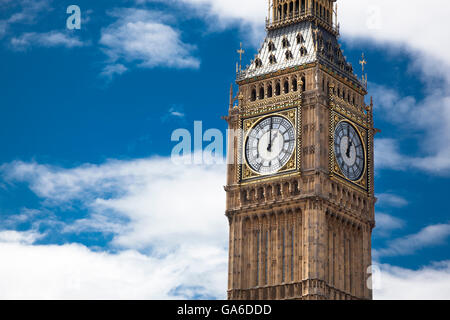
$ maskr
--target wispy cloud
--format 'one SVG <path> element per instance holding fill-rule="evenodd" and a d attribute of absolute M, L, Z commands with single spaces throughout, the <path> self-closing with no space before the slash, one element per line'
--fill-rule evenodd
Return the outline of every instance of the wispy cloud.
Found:
<path fill-rule="evenodd" d="M 161 119 L 162 122 L 167 122 L 170 120 L 183 121 L 184 123 L 186 115 L 184 111 L 184 109 L 182 105 L 172 105 L 167 112 L 167 113 L 162 116 Z"/>
<path fill-rule="evenodd" d="M 135 64 L 139 67 L 146 68 L 162 67 L 181 68 L 198 68 L 200 65 L 200 60 L 192 55 L 195 50 L 195 46 L 185 43 L 181 39 L 181 33 L 166 23 L 170 18 L 161 13 L 148 10 L 130 9 L 115 9 L 109 13 L 118 20 L 102 30 L 100 42 L 106 55 L 108 56 L 108 69 L 112 65 L 124 64 L 123 65 Z"/>
<path fill-rule="evenodd" d="M 399 208 L 404 207 L 408 205 L 408 201 L 404 198 L 400 196 L 390 193 L 384 193 L 380 194 L 377 194 L 376 197 L 378 198 L 377 205 L 383 207 L 392 207 Z"/>
<path fill-rule="evenodd" d="M 8 32 L 11 26 L 18 24 L 29 24 L 31 25 L 37 23 L 39 17 L 42 13 L 47 12 L 52 10 L 51 5 L 50 7 L 51 0 L 19 0 L 17 1 L 4 1 L 0 4 L 11 9 L 12 13 L 6 18 L 0 21 L 0 38 Z"/>
<path fill-rule="evenodd" d="M 437 246 L 445 244 L 447 239 L 450 235 L 450 224 L 438 224 L 434 225 L 431 225 L 424 228 L 415 234 L 407 235 L 407 236 L 389 241 L 388 246 L 385 248 L 374 250 L 373 256 L 377 259 L 381 257 L 398 256 L 410 255 L 415 253 L 424 248 Z"/>
<path fill-rule="evenodd" d="M 121 75 L 127 71 L 128 71 L 128 68 L 124 66 L 125 65 L 118 63 L 120 64 L 111 64 L 106 66 L 101 73 L 101 76 L 111 79 L 116 75 Z"/>
<path fill-rule="evenodd" d="M 48 47 L 46 48 L 57 47 L 63 47 L 70 48 L 81 47 L 85 45 L 79 38 L 71 34 L 57 31 L 53 31 L 45 33 L 37 33 L 33 32 L 29 33 L 25 33 L 18 37 L 13 37 L 10 42 L 11 46 L 16 50 L 25 50 L 33 46 Z"/>
<path fill-rule="evenodd" d="M 391 232 L 395 230 L 401 229 L 404 227 L 405 223 L 404 221 L 398 218 L 388 214 L 377 212 L 376 213 L 376 227 L 374 231 L 375 234 L 380 237 L 386 237 L 390 236 Z"/>

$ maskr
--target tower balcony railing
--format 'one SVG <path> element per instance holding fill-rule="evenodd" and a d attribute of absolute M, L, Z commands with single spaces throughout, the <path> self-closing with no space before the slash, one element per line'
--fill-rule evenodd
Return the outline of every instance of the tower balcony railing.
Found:
<path fill-rule="evenodd" d="M 305 20 L 311 19 L 315 19 L 321 24 L 325 27 L 327 27 L 336 34 L 339 34 L 339 24 L 334 21 L 332 17 L 327 18 L 321 16 L 314 10 L 310 9 L 304 10 L 296 11 L 287 13 L 279 17 L 275 17 L 273 20 L 267 19 L 266 22 L 266 29 L 272 29 L 293 23 L 296 23 Z"/>

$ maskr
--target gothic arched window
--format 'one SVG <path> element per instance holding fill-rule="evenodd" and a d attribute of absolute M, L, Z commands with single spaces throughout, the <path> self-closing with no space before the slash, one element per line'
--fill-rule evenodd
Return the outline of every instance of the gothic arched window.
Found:
<path fill-rule="evenodd" d="M 298 89 L 297 80 L 298 79 L 294 78 L 292 80 L 292 89 L 293 91 L 297 91 Z"/>
<path fill-rule="evenodd" d="M 252 89 L 251 96 L 251 101 L 255 101 L 256 99 L 256 94 L 257 96 L 256 91 L 256 89 L 254 89 L 256 88 Z"/>
<path fill-rule="evenodd" d="M 283 48 L 286 48 L 290 46 L 290 44 L 287 38 L 285 36 L 282 41 L 282 44 Z"/>
<path fill-rule="evenodd" d="M 269 84 L 267 88 L 267 97 L 270 98 L 273 96 L 273 89 L 271 84 Z"/>
<path fill-rule="evenodd" d="M 303 44 L 305 41 L 302 34 L 300 33 L 298 33 L 297 36 L 297 43 L 299 44 Z"/>
<path fill-rule="evenodd" d="M 289 93 L 289 82 L 290 81 L 286 80 L 284 82 L 284 92 L 285 94 Z"/>
<path fill-rule="evenodd" d="M 264 99 L 264 88 L 265 87 L 261 86 L 259 92 L 259 99 L 262 99 L 260 100 Z"/>
<path fill-rule="evenodd" d="M 281 94 L 281 87 L 280 82 L 277 82 L 275 90 L 275 93 L 277 96 Z"/>

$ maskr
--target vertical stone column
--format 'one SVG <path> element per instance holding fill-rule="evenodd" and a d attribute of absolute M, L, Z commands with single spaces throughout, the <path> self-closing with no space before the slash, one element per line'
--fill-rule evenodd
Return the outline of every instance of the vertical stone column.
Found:
<path fill-rule="evenodd" d="M 236 238 L 235 231 L 235 218 L 233 217 L 228 217 L 229 225 L 229 251 L 228 272 L 228 290 L 230 290 L 233 288 L 234 274 L 234 257 L 235 253 L 234 240 Z"/>
<path fill-rule="evenodd" d="M 253 219 L 251 221 L 251 239 L 249 252 L 250 260 L 250 275 L 249 280 L 250 278 L 249 288 L 251 288 L 255 287 L 256 279 L 256 273 L 257 275 L 256 268 L 257 264 L 256 263 L 256 256 L 257 243 L 256 245 L 257 237 L 257 221 Z"/>
<path fill-rule="evenodd" d="M 239 279 L 239 283 L 237 287 L 240 289 L 245 289 L 246 287 L 247 264 L 246 258 L 247 252 L 247 232 L 246 228 L 248 227 L 248 223 L 246 221 L 242 216 L 240 219 L 240 257 L 239 261 L 238 270 L 240 270 Z"/>
<path fill-rule="evenodd" d="M 367 280 L 368 276 L 366 271 L 368 267 L 372 265 L 371 254 L 371 234 L 370 227 L 366 225 L 363 229 L 363 254 L 364 282 L 364 298 L 367 299 L 372 299 L 372 290 L 368 288 L 367 284 Z"/>
<path fill-rule="evenodd" d="M 303 231 L 305 232 L 305 252 L 304 257 L 306 264 L 305 269 L 303 272 L 303 279 L 318 280 L 325 280 L 325 266 L 326 254 L 325 250 L 326 246 L 326 238 L 325 234 L 326 230 L 326 220 L 325 213 L 322 209 L 322 203 L 317 200 L 309 200 L 304 213 Z M 308 288 L 308 295 L 316 295 L 323 296 L 325 293 L 322 288 Z"/>

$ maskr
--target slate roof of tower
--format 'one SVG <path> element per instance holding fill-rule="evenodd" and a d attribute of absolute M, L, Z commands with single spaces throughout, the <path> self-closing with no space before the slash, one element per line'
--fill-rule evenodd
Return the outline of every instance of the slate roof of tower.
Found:
<path fill-rule="evenodd" d="M 277 29 L 269 30 L 265 39 L 256 57 L 252 60 L 250 65 L 237 74 L 237 80 L 240 81 L 260 76 L 288 68 L 299 66 L 318 61 L 330 68 L 338 74 L 348 79 L 358 86 L 364 87 L 361 82 L 353 72 L 353 69 L 347 70 L 342 70 L 337 64 L 340 56 L 345 66 L 351 67 L 343 55 L 337 37 L 321 28 L 320 33 L 322 37 L 324 50 L 322 53 L 317 54 L 315 48 L 315 36 L 313 31 L 316 27 L 309 21 L 305 21 Z M 332 62 L 326 57 L 330 54 L 327 50 L 327 42 L 331 42 L 332 52 L 334 56 L 334 62 Z M 304 43 L 297 43 L 297 34 L 303 35 Z M 288 60 L 286 57 L 286 50 L 292 51 L 293 58 Z M 283 41 L 284 37 L 288 40 L 289 44 L 288 48 L 283 48 Z M 302 56 L 300 50 L 302 45 L 306 48 L 307 54 Z M 272 54 L 276 57 L 276 63 L 271 64 L 269 59 Z M 269 42 L 274 44 L 276 50 L 269 51 Z M 256 67 L 256 58 L 260 59 L 262 63 L 261 67 Z M 319 51 L 322 49 L 318 46 Z"/>

